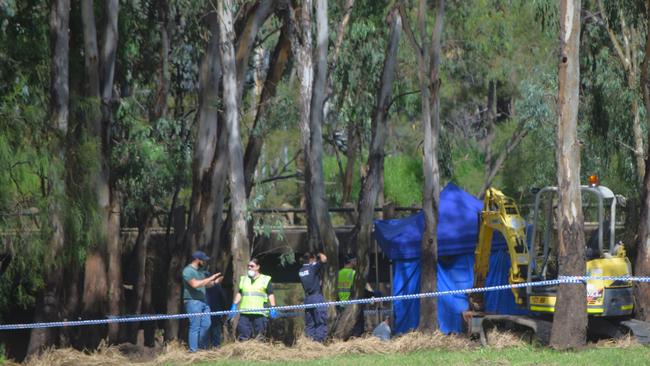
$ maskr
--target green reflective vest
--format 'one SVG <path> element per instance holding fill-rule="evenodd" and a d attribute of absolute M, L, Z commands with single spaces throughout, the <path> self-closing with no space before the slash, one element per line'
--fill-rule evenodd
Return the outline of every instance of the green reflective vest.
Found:
<path fill-rule="evenodd" d="M 338 274 L 338 287 L 337 285 L 338 296 L 340 300 L 345 301 L 350 299 L 352 287 L 354 279 L 356 272 L 353 268 L 342 268 Z"/>
<path fill-rule="evenodd" d="M 239 289 L 241 293 L 242 297 L 240 304 L 240 308 L 243 314 L 259 314 L 268 316 L 268 312 L 254 311 L 244 311 L 247 309 L 259 309 L 264 308 L 268 300 L 268 295 L 266 291 L 271 278 L 270 276 L 260 274 L 258 278 L 253 281 L 246 275 L 240 277 Z"/>

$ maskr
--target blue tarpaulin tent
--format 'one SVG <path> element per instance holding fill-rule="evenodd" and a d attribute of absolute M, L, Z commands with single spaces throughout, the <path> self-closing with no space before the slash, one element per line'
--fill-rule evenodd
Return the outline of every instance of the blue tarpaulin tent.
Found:
<path fill-rule="evenodd" d="M 479 214 L 482 209 L 482 202 L 460 188 L 450 183 L 442 191 L 440 197 L 438 235 L 438 291 L 472 288 L 473 283 L 474 252 L 478 239 L 478 222 Z M 424 230 L 424 216 L 422 212 L 402 219 L 384 220 L 376 220 L 374 235 L 383 252 L 393 262 L 393 295 L 415 294 L 420 292 L 420 258 L 422 234 Z M 469 308 L 466 294 L 438 297 L 438 318 L 441 331 L 445 333 L 457 333 L 462 331 L 461 313 Z M 485 286 L 507 284 L 510 263 L 505 240 L 499 233 L 495 232 L 490 260 L 490 267 Z M 417 328 L 419 320 L 419 300 L 405 300 L 394 302 L 394 329 L 396 333 L 402 333 Z M 524 314 L 526 310 L 518 309 L 510 290 L 486 293 L 486 311 L 504 314 Z"/>

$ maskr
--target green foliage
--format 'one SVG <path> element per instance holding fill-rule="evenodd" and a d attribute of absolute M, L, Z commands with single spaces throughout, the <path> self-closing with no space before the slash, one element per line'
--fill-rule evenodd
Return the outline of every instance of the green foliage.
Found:
<path fill-rule="evenodd" d="M 556 118 L 555 111 L 555 98 L 557 94 L 557 83 L 555 75 L 536 71 L 533 79 L 522 82 L 521 87 L 521 97 L 517 102 L 515 107 L 518 112 L 517 121 L 522 120 L 526 121 L 526 126 L 530 131 L 517 150 L 507 159 L 503 170 L 500 175 L 504 190 L 507 194 L 514 195 L 519 192 L 526 192 L 533 187 L 541 187 L 549 185 L 555 185 L 556 180 L 555 161 Z"/>
<path fill-rule="evenodd" d="M 186 132 L 183 127 L 182 121 L 176 120 L 160 119 L 151 123 L 140 116 L 138 104 L 135 99 L 122 99 L 118 113 L 115 134 L 117 141 L 112 150 L 112 158 L 118 190 L 123 194 L 124 201 L 123 210 L 127 222 L 137 225 L 138 221 L 138 214 L 148 211 L 160 206 L 167 202 L 178 181 L 186 181 L 190 178 L 187 175 L 191 151 L 191 147 L 185 137 Z"/>
<path fill-rule="evenodd" d="M 402 206 L 421 205 L 422 199 L 423 186 L 422 163 L 420 159 L 399 155 L 395 156 L 386 157 L 384 171 L 384 185 L 385 201 L 393 202 L 398 206 Z"/>
<path fill-rule="evenodd" d="M 47 148 L 48 142 L 42 123 L 45 119 L 43 100 L 38 88 L 27 91 L 27 79 L 17 75 L 11 88 L 6 88 L 4 94 L 0 95 L 0 131 L 8 131 L 0 135 L 0 204 L 0 230 L 5 232 L 14 257 L 0 281 L 0 311 L 4 311 L 10 306 L 28 307 L 34 303 L 34 294 L 43 284 L 42 274 L 45 267 L 45 245 L 49 233 L 47 211 L 49 199 L 60 199 L 60 195 L 54 196 L 50 195 L 51 185 L 58 183 L 49 179 L 53 173 L 60 172 L 61 166 L 56 163 Z"/>
<path fill-rule="evenodd" d="M 280 262 L 280 266 L 285 267 L 285 268 L 291 266 L 296 263 L 296 254 L 291 248 L 287 248 L 289 249 L 287 250 L 281 254 L 279 258 Z"/>

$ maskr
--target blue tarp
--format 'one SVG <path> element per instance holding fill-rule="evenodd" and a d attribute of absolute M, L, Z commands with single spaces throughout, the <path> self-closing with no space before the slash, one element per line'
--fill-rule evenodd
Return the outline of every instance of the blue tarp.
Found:
<path fill-rule="evenodd" d="M 450 182 L 441 192 L 440 197 L 438 233 L 438 256 L 446 256 L 473 253 L 477 244 L 479 215 L 482 209 L 483 203 L 473 196 Z M 420 258 L 422 234 L 424 230 L 424 214 L 420 212 L 414 215 L 402 219 L 382 220 L 376 220 L 374 235 L 383 252 L 392 260 Z M 506 249 L 506 242 L 501 233 L 495 232 L 493 243 L 493 250 Z"/>
<path fill-rule="evenodd" d="M 472 288 L 473 283 L 474 252 L 478 239 L 478 216 L 482 208 L 482 202 L 453 184 L 448 184 L 441 193 L 438 232 L 438 291 Z M 420 258 L 422 233 L 424 229 L 424 220 L 422 212 L 403 219 L 375 221 L 375 237 L 382 250 L 393 263 L 393 295 L 398 295 L 419 293 L 420 281 Z M 441 330 L 445 333 L 457 333 L 462 331 L 462 312 L 468 309 L 468 302 L 466 294 L 438 297 L 438 318 Z M 495 233 L 490 260 L 490 268 L 486 281 L 486 286 L 507 284 L 510 264 L 510 260 L 506 248 L 505 240 L 499 233 Z M 419 320 L 419 299 L 394 302 L 394 329 L 396 333 L 402 333 L 417 327 Z M 522 314 L 526 311 L 517 308 L 511 290 L 486 293 L 486 311 L 504 314 Z"/>

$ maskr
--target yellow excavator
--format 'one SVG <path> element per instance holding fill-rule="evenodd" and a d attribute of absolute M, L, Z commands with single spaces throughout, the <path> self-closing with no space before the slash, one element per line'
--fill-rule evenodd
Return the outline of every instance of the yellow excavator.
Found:
<path fill-rule="evenodd" d="M 475 252 L 474 287 L 483 287 L 489 268 L 489 260 L 493 234 L 495 229 L 505 237 L 511 264 L 508 283 L 515 284 L 557 279 L 557 229 L 554 212 L 557 201 L 557 187 L 544 187 L 536 193 L 532 225 L 528 228 L 514 201 L 495 188 L 487 189 L 484 200 L 484 207 L 480 215 L 478 244 Z M 631 276 L 631 266 L 622 243 L 615 243 L 617 197 L 609 188 L 599 185 L 596 177 L 592 176 L 588 185 L 581 186 L 583 201 L 586 234 L 591 234 L 586 244 L 586 276 Z M 624 334 L 632 334 L 642 343 L 650 342 L 650 324 L 629 318 L 633 311 L 633 289 L 631 281 L 588 280 L 586 297 L 590 334 L 595 337 L 619 337 Z M 550 319 L 555 309 L 557 285 L 545 286 L 531 286 L 512 289 L 516 304 L 529 310 L 531 316 L 486 314 L 484 310 L 483 293 L 470 294 L 470 310 L 463 315 L 470 333 L 479 335 L 483 343 L 487 343 L 484 327 L 487 323 L 508 323 L 531 330 L 542 343 L 549 342 L 551 323 Z"/>

